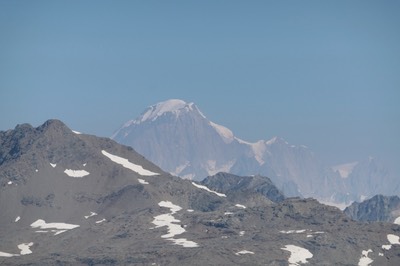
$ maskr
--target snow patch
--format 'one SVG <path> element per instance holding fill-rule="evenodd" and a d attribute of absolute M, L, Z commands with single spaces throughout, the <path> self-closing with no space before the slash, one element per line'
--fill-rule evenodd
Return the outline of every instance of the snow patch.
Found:
<path fill-rule="evenodd" d="M 310 238 L 317 234 L 321 234 L 325 233 L 321 231 L 314 232 L 313 230 L 305 229 L 302 229 L 298 230 L 283 230 L 279 231 L 280 233 L 287 234 L 300 234 L 304 233 L 308 234 L 305 236 L 308 238 Z"/>
<path fill-rule="evenodd" d="M 276 136 L 267 141 L 266 142 L 267 145 L 271 145 L 276 143 L 278 142 L 282 142 L 287 145 L 290 144 L 282 138 L 280 138 Z"/>
<path fill-rule="evenodd" d="M 50 163 L 50 165 L 54 168 L 55 168 L 57 164 L 54 164 Z"/>
<path fill-rule="evenodd" d="M 237 137 L 235 137 L 235 141 L 236 139 L 240 144 L 244 144 L 249 145 L 254 144 L 249 142 L 248 142 L 241 139 Z"/>
<path fill-rule="evenodd" d="M 207 191 L 211 193 L 213 193 L 220 197 L 226 197 L 226 195 L 222 193 L 219 193 L 215 191 L 210 190 L 208 187 L 201 185 L 198 184 L 194 182 L 191 183 L 196 187 Z"/>
<path fill-rule="evenodd" d="M 24 243 L 20 244 L 17 246 L 20 250 L 20 254 L 14 254 L 3 252 L 0 251 L 0 257 L 11 257 L 23 255 L 27 255 L 32 253 L 32 250 L 31 252 L 30 247 L 35 243 L 31 242 L 29 243 Z"/>
<path fill-rule="evenodd" d="M 79 135 L 79 134 L 83 134 L 81 132 L 77 131 L 71 130 L 72 132 Z"/>
<path fill-rule="evenodd" d="M 21 218 L 19 215 L 17 218 L 16 216 L 15 222 L 18 222 Z"/>
<path fill-rule="evenodd" d="M 265 152 L 266 148 L 265 141 L 262 140 L 255 143 L 250 144 L 253 152 L 255 156 L 255 158 L 258 162 L 261 166 L 262 165 L 266 162 L 263 160 L 263 156 Z"/>
<path fill-rule="evenodd" d="M 66 232 L 68 230 L 51 230 L 52 233 L 53 231 L 55 236 L 56 235 Z"/>
<path fill-rule="evenodd" d="M 347 178 L 352 172 L 354 168 L 358 163 L 359 162 L 353 162 L 351 163 L 344 164 L 333 166 L 332 169 L 333 171 L 338 172 L 341 177 L 343 178 Z"/>
<path fill-rule="evenodd" d="M 373 251 L 370 249 L 368 250 L 364 250 L 362 251 L 362 255 L 358 263 L 358 266 L 366 266 L 370 265 L 373 261 L 372 259 L 368 257 L 368 254 Z"/>
<path fill-rule="evenodd" d="M 89 212 L 91 213 L 87 216 L 84 216 L 85 219 L 87 219 L 93 216 L 96 216 L 98 214 L 94 212 Z"/>
<path fill-rule="evenodd" d="M 256 254 L 254 252 L 246 250 L 242 250 L 240 251 L 235 253 L 235 255 L 239 255 L 238 256 L 240 255 L 251 254 Z"/>
<path fill-rule="evenodd" d="M 55 229 L 64 229 L 68 230 L 76 228 L 80 226 L 80 225 L 69 224 L 65 223 L 47 223 L 43 220 L 42 219 L 38 219 L 38 220 L 31 224 L 32 229 L 33 228 L 48 229 L 54 228 Z"/>
<path fill-rule="evenodd" d="M 392 247 L 392 245 L 400 245 L 400 237 L 396 235 L 392 234 L 388 234 L 387 237 L 388 240 L 390 244 L 386 245 L 382 245 L 382 249 L 386 250 L 390 250 Z"/>
<path fill-rule="evenodd" d="M 33 252 L 30 249 L 30 247 L 35 243 L 31 242 L 29 243 L 23 243 L 18 245 L 17 247 L 21 250 L 20 253 L 22 255 L 32 254 L 31 253 Z"/>
<path fill-rule="evenodd" d="M 130 120 L 128 121 L 124 124 L 122 128 L 130 127 L 131 125 L 135 124 L 135 120 Z M 113 137 L 112 138 L 113 140 Z"/>
<path fill-rule="evenodd" d="M 266 142 L 267 145 L 271 145 L 275 143 L 276 142 L 278 138 L 276 136 L 267 141 Z"/>
<path fill-rule="evenodd" d="M 14 254 L 3 252 L 0 251 L 0 257 L 10 257 L 19 256 L 19 254 Z"/>
<path fill-rule="evenodd" d="M 103 218 L 102 220 L 99 220 L 94 223 L 98 224 L 101 223 L 106 221 L 107 220 Z"/>
<path fill-rule="evenodd" d="M 245 232 L 246 231 L 240 231 L 239 234 L 240 236 L 244 236 Z"/>
<path fill-rule="evenodd" d="M 224 142 L 228 144 L 232 142 L 234 140 L 234 136 L 232 132 L 232 131 L 225 127 L 221 125 L 219 125 L 210 121 L 209 123 L 217 132 L 222 138 Z"/>
<path fill-rule="evenodd" d="M 180 221 L 173 216 L 174 214 L 182 209 L 180 206 L 176 205 L 169 201 L 162 201 L 157 204 L 161 207 L 169 208 L 171 213 L 163 214 L 154 217 L 152 223 L 156 225 L 156 228 L 162 227 L 166 226 L 168 229 L 168 233 L 161 236 L 161 237 L 173 242 L 177 245 L 180 245 L 184 247 L 198 247 L 197 243 L 183 238 L 179 239 L 175 239 L 174 236 L 181 234 L 186 231 L 179 223 Z"/>
<path fill-rule="evenodd" d="M 246 209 L 246 206 L 239 204 L 235 204 L 236 207 Z"/>
<path fill-rule="evenodd" d="M 394 224 L 396 224 L 400 225 L 400 216 L 398 217 L 394 220 Z"/>
<path fill-rule="evenodd" d="M 39 219 L 30 225 L 32 228 L 47 229 L 53 229 L 49 231 L 56 233 L 54 234 L 56 235 L 65 232 L 65 231 L 73 229 L 79 227 L 80 225 L 71 224 L 63 223 L 46 223 L 44 220 L 40 219 Z"/>
<path fill-rule="evenodd" d="M 9 182 L 6 184 L 10 185 L 14 183 L 12 181 L 7 181 Z"/>
<path fill-rule="evenodd" d="M 139 183 L 144 184 L 150 184 L 148 182 L 142 179 L 138 178 Z"/>
<path fill-rule="evenodd" d="M 66 173 L 68 176 L 76 178 L 81 178 L 90 174 L 90 173 L 85 170 L 77 170 L 67 169 L 63 172 Z"/>
<path fill-rule="evenodd" d="M 308 250 L 304 248 L 293 245 L 287 245 L 283 248 L 280 249 L 284 250 L 289 251 L 291 254 L 288 260 L 289 264 L 289 266 L 296 266 L 300 264 L 301 263 L 307 263 L 307 259 L 309 259 L 313 257 L 313 254 Z"/>
<path fill-rule="evenodd" d="M 180 206 L 176 205 L 169 201 L 162 201 L 157 204 L 161 207 L 169 208 L 171 210 L 171 214 L 174 214 L 182 209 Z"/>
<path fill-rule="evenodd" d="M 168 238 L 167 240 L 175 242 L 174 243 L 174 244 L 183 246 L 184 247 L 198 247 L 198 244 L 196 242 L 192 241 L 190 241 L 184 238 L 176 239 L 172 238 Z"/>
<path fill-rule="evenodd" d="M 225 212 L 224 215 L 233 215 L 235 213 L 231 212 Z"/>
<path fill-rule="evenodd" d="M 166 101 L 158 103 L 157 104 L 150 107 L 149 108 L 141 117 L 138 122 L 135 119 L 134 123 L 138 123 L 148 121 L 153 121 L 164 114 L 170 112 L 178 116 L 181 110 L 183 109 L 190 110 L 188 111 L 193 110 L 193 103 L 189 103 L 189 104 L 181 100 L 177 99 L 171 99 Z"/>
<path fill-rule="evenodd" d="M 395 244 L 400 245 L 400 240 L 399 242 L 400 237 L 396 235 L 392 234 L 388 234 L 387 237 L 387 238 L 390 243 L 390 244 L 394 245 Z"/>
<path fill-rule="evenodd" d="M 299 230 L 293 230 L 283 231 L 285 230 L 279 231 L 280 233 L 289 234 L 298 233 L 302 233 L 306 232 L 306 229 L 303 229 Z"/>
<path fill-rule="evenodd" d="M 102 154 L 109 158 L 112 161 L 123 166 L 124 167 L 133 171 L 143 176 L 151 176 L 160 175 L 159 173 L 155 173 L 145 169 L 141 166 L 130 162 L 126 159 L 109 153 L 104 150 L 102 150 Z"/>
<path fill-rule="evenodd" d="M 192 209 L 188 209 L 187 212 L 194 212 L 194 210 Z"/>

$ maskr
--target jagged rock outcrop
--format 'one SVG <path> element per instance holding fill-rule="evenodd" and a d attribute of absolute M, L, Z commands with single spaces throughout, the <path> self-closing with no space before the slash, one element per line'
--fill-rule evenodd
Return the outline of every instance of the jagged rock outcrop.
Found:
<path fill-rule="evenodd" d="M 400 198 L 397 196 L 389 196 L 377 195 L 373 197 L 360 203 L 359 202 L 355 202 L 345 209 L 344 213 L 351 218 L 357 221 L 384 221 L 393 223 L 400 215 Z M 400 220 L 397 222 L 400 223 Z"/>
<path fill-rule="evenodd" d="M 248 206 L 258 205 L 257 201 L 261 200 L 259 196 L 261 196 L 269 201 L 276 202 L 282 202 L 285 198 L 283 194 L 272 182 L 269 178 L 257 175 L 255 176 L 239 176 L 227 173 L 222 173 L 222 172 L 215 175 L 207 177 L 200 183 L 211 189 L 225 194 L 234 201 L 243 202 Z"/>

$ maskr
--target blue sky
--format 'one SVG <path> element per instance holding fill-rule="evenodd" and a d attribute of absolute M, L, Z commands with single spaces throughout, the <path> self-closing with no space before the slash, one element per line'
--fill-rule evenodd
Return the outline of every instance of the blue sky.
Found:
<path fill-rule="evenodd" d="M 59 118 L 73 129 L 102 136 L 110 136 L 124 121 L 136 117 L 148 106 L 170 98 L 177 98 L 196 103 L 206 116 L 215 122 L 227 126 L 240 138 L 251 141 L 279 136 L 294 144 L 306 144 L 324 160 L 339 163 L 365 158 L 370 155 L 382 158 L 392 165 L 400 164 L 400 1 L 229 1 L 0 1 L 0 131 L 14 128 L 16 124 L 27 123 L 37 126 L 50 118 Z"/>

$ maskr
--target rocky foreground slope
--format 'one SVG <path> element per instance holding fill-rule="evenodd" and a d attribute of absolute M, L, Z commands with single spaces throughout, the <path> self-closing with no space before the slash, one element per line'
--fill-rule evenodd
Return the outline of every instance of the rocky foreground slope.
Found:
<path fill-rule="evenodd" d="M 113 140 L 73 132 L 60 121 L 50 120 L 36 129 L 26 124 L 0 134 L 0 265 L 300 265 L 305 263 L 315 265 L 400 265 L 400 226 L 387 223 L 359 223 L 351 220 L 336 208 L 323 205 L 312 199 L 261 200 L 250 206 L 243 195 L 236 198 L 229 195 L 232 191 L 215 191 L 200 184 L 172 176 L 147 160 L 131 148 L 117 144 Z"/>

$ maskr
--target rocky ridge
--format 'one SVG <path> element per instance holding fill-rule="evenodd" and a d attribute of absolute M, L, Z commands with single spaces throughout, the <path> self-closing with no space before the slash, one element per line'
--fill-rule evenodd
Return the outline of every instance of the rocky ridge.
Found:
<path fill-rule="evenodd" d="M 268 202 L 268 201 L 277 203 L 282 201 L 286 198 L 281 191 L 276 187 L 268 177 L 258 176 L 239 176 L 227 173 L 220 172 L 213 176 L 209 176 L 200 183 L 213 190 L 226 194 L 229 198 L 233 198 L 241 202 L 245 202 L 247 206 L 259 205 L 258 201 L 262 199 Z"/>
<path fill-rule="evenodd" d="M 345 209 L 344 213 L 354 220 L 366 222 L 367 221 L 376 221 L 395 222 L 400 224 L 400 198 L 397 196 L 389 196 L 377 195 L 360 203 L 359 202 L 355 202 Z"/>
<path fill-rule="evenodd" d="M 275 202 L 271 200 L 253 201 L 252 207 L 242 200 L 245 195 L 236 198 L 227 194 L 234 193 L 232 189 L 226 190 L 227 195 L 197 183 L 170 175 L 130 148 L 118 144 L 112 140 L 73 132 L 60 121 L 51 120 L 36 128 L 26 125 L 17 126 L 14 130 L 0 132 L 0 240 L 0 265 L 7 265 L 286 265 L 306 262 L 310 265 L 358 265 L 363 259 L 368 258 L 378 265 L 399 265 L 400 245 L 396 244 L 393 237 L 400 236 L 400 227 L 394 224 L 382 223 L 369 224 L 352 221 L 336 208 L 323 205 L 312 199 L 291 198 Z M 253 198 L 252 181 L 245 186 L 237 187 L 239 193 L 249 193 L 249 198 Z M 271 188 L 267 179 L 259 177 Z M 227 177 L 228 181 L 239 177 Z"/>

